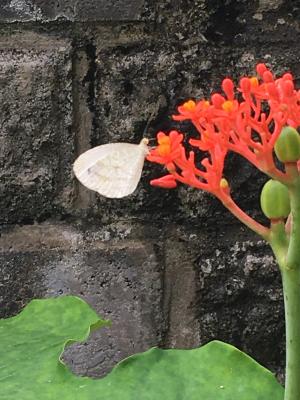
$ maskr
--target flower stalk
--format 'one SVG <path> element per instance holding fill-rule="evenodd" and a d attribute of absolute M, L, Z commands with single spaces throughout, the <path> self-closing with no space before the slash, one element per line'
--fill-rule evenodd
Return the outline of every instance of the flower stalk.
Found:
<path fill-rule="evenodd" d="M 297 267 L 294 269 L 281 268 L 284 298 L 286 334 L 286 359 L 285 382 L 285 393 L 284 400 L 296 400 L 300 399 L 300 311 L 300 262 Z"/>
<path fill-rule="evenodd" d="M 245 225 L 263 238 L 268 241 L 269 239 L 270 233 L 270 229 L 269 229 L 256 221 L 243 211 L 234 201 L 231 197 L 232 196 L 221 194 L 219 197 L 225 207 L 238 219 Z"/>
<path fill-rule="evenodd" d="M 287 255 L 287 261 L 286 261 L 288 269 L 295 269 L 300 268 L 300 176 L 298 176 L 291 185 L 289 185 L 290 198 L 291 206 L 292 224 L 291 231 L 290 243 Z M 299 308 L 299 315 L 300 313 L 300 306 Z"/>
<path fill-rule="evenodd" d="M 285 393 L 284 400 L 295 400 L 300 399 L 300 178 L 298 175 L 289 186 L 291 208 L 292 224 L 288 248 L 286 252 L 286 257 L 284 260 L 278 259 L 282 277 L 284 299 L 285 311 L 286 339 L 286 364 Z M 296 174 L 295 167 L 292 172 L 295 177 Z"/>

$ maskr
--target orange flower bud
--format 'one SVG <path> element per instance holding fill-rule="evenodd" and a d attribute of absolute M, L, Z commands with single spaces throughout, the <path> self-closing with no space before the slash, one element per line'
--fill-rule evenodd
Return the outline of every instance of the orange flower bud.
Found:
<path fill-rule="evenodd" d="M 158 154 L 161 156 L 165 156 L 169 154 L 170 154 L 171 150 L 171 148 L 170 144 L 160 144 L 157 148 Z"/>
<path fill-rule="evenodd" d="M 196 107 L 196 105 L 195 101 L 191 100 L 190 100 L 186 102 L 181 106 L 186 110 L 189 111 L 194 111 Z"/>
<path fill-rule="evenodd" d="M 227 112 L 229 112 L 233 110 L 234 106 L 233 102 L 229 100 L 225 101 L 222 105 L 222 109 Z"/>
<path fill-rule="evenodd" d="M 257 77 L 251 77 L 249 80 L 251 84 L 251 87 L 257 87 L 259 85 L 259 81 L 258 81 Z"/>
<path fill-rule="evenodd" d="M 202 100 L 201 102 L 200 100 L 201 108 L 201 109 L 205 110 L 206 109 L 209 107 L 210 103 L 210 102 L 206 100 Z"/>
<path fill-rule="evenodd" d="M 223 177 L 220 181 L 220 188 L 225 189 L 229 188 L 229 184 L 227 180 L 224 178 Z"/>
<path fill-rule="evenodd" d="M 158 141 L 159 145 L 167 145 L 167 144 L 169 145 L 170 144 L 170 140 L 169 136 L 163 135 L 165 136 L 162 136 L 158 137 Z"/>
<path fill-rule="evenodd" d="M 230 193 L 230 189 L 228 181 L 224 178 L 223 177 L 220 181 L 220 189 L 224 192 L 228 194 Z"/>

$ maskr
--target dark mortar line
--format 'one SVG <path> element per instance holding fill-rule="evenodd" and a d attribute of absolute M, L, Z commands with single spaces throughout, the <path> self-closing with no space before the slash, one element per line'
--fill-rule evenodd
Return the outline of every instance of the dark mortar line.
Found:
<path fill-rule="evenodd" d="M 159 250 L 155 252 L 160 256 L 161 264 L 161 289 L 162 293 L 160 303 L 163 320 L 161 335 L 161 340 L 159 346 L 163 347 L 167 347 L 169 345 L 170 337 L 169 338 L 171 323 L 170 318 L 171 314 L 170 309 L 171 311 L 172 293 L 172 287 L 169 288 L 169 290 L 166 290 L 167 276 L 168 273 L 167 269 L 166 258 L 166 252 L 165 248 L 166 244 L 167 232 L 168 227 L 164 226 L 166 227 L 161 227 L 161 231 L 162 233 L 160 238 L 161 246 L 157 245 Z"/>
<path fill-rule="evenodd" d="M 91 113 L 95 111 L 95 76 L 97 67 L 96 64 L 96 46 L 91 42 L 86 44 L 85 49 L 87 56 L 89 60 L 89 67 L 87 72 L 84 78 L 82 84 L 87 83 L 89 84 L 88 93 L 88 100 Z"/>
<path fill-rule="evenodd" d="M 79 146 L 80 148 L 78 133 L 80 124 L 79 119 L 80 118 L 78 114 L 79 112 L 80 96 L 78 87 L 74 81 L 76 78 L 77 73 L 76 69 L 76 65 L 77 61 L 76 62 L 77 52 L 72 50 L 71 68 L 72 80 L 72 101 L 73 105 L 72 110 L 72 130 L 74 133 L 74 162 L 76 156 L 77 158 L 79 151 Z M 78 180 L 77 182 L 74 176 L 73 185 L 73 195 L 74 193 L 73 205 L 79 197 L 79 192 L 80 192 Z"/>
<path fill-rule="evenodd" d="M 148 21 L 143 20 L 135 21 L 76 21 L 74 22 L 64 20 L 58 21 L 41 22 L 37 21 L 17 22 L 8 23 L 0 22 L 0 34 L 9 36 L 15 34 L 19 34 L 27 31 L 56 37 L 74 39 L 80 35 L 87 41 L 92 36 L 99 35 L 98 28 L 109 28 L 113 30 L 117 25 L 119 28 L 126 27 L 136 28 L 145 26 L 144 34 L 145 40 L 150 39 L 156 43 L 162 43 L 171 46 L 178 43 L 178 39 L 169 36 L 165 33 L 162 34 L 161 25 L 152 20 Z M 209 34 L 203 34 L 211 39 L 206 43 L 198 42 L 204 47 L 209 49 L 213 46 L 215 50 L 227 48 L 232 51 L 232 40 L 235 39 L 231 37 L 225 41 L 223 36 L 217 37 L 216 34 L 214 38 Z M 251 48 L 259 43 L 257 38 L 254 40 L 247 38 L 247 45 L 242 44 L 246 49 Z M 286 44 L 286 38 L 281 39 L 277 39 L 273 41 L 269 40 L 270 44 L 278 46 Z M 289 39 L 289 45 L 298 44 L 298 39 L 296 35 L 294 41 L 292 36 Z M 178 48 L 186 48 L 190 44 L 182 42 Z M 261 44 L 265 44 L 265 41 L 262 37 Z M 73 48 L 77 49 L 76 44 Z M 127 43 L 131 43 L 130 39 Z"/>
<path fill-rule="evenodd" d="M 97 50 L 96 46 L 91 42 L 85 45 L 85 49 L 89 63 L 88 69 L 86 74 L 82 82 L 83 84 L 88 83 L 88 93 L 87 104 L 90 111 L 92 115 L 92 130 L 95 132 L 99 126 L 96 116 L 96 86 L 95 82 L 97 69 L 96 58 L 97 60 L 96 50 Z M 91 139 L 91 147 L 95 146 L 98 143 L 93 143 L 93 140 Z M 94 136 L 91 134 L 91 138 Z"/>
<path fill-rule="evenodd" d="M 117 24 L 122 25 L 131 24 L 138 25 L 142 25 L 148 23 L 153 23 L 153 21 L 141 20 L 85 20 L 79 21 L 81 20 L 72 21 L 64 19 L 59 20 L 45 21 L 33 21 L 35 20 L 27 21 L 0 22 L 0 28 L 5 27 L 21 27 L 23 26 L 33 28 L 31 27 L 42 28 L 64 27 L 67 25 L 71 27 L 82 26 L 94 27 L 103 26 L 107 27 L 108 26 L 115 27 Z"/>

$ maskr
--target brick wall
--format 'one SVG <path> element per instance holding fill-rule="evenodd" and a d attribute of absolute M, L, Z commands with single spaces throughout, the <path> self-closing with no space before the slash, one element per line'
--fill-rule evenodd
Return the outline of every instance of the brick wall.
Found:
<path fill-rule="evenodd" d="M 217 201 L 207 194 L 182 187 L 177 190 L 166 191 L 149 187 L 149 178 L 160 175 L 160 170 L 146 165 L 142 180 L 136 192 L 127 199 L 108 200 L 86 190 L 74 180 L 71 166 L 77 155 L 92 146 L 113 141 L 139 142 L 143 135 L 153 137 L 157 130 L 175 126 L 169 118 L 179 103 L 190 97 L 207 96 L 219 86 L 223 77 L 253 73 L 255 63 L 262 60 L 270 64 L 276 73 L 290 68 L 298 81 L 300 76 L 299 51 L 299 8 L 293 2 L 271 1 L 151 1 L 0 0 L 0 211 L 1 236 L 0 241 L 0 285 L 1 313 L 3 317 L 14 315 L 32 298 L 72 293 L 84 297 L 103 317 L 112 319 L 113 327 L 94 334 L 90 341 L 68 351 L 66 357 L 77 372 L 99 377 L 121 358 L 154 345 L 185 347 L 193 347 L 216 338 L 235 344 L 275 371 L 280 372 L 283 361 L 283 316 L 279 274 L 267 247 L 230 216 Z M 227 175 L 242 207 L 253 215 L 261 217 L 256 200 L 264 178 L 238 157 L 233 156 L 228 159 Z M 180 128 L 188 132 L 190 128 L 184 123 Z"/>

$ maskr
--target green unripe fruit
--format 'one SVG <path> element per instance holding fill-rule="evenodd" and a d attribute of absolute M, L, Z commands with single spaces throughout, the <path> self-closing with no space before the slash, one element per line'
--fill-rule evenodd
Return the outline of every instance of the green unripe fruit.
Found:
<path fill-rule="evenodd" d="M 291 162 L 297 162 L 300 158 L 300 136 L 297 130 L 292 127 L 288 126 L 283 128 L 276 142 L 274 147 L 275 153 L 277 157 L 280 161 L 284 163 Z"/>
<path fill-rule="evenodd" d="M 267 181 L 262 190 L 260 199 L 261 205 L 262 210 L 266 217 L 270 219 L 276 219 L 287 218 L 290 212 L 290 202 L 288 190 L 283 184 L 275 180 L 271 180 Z"/>

